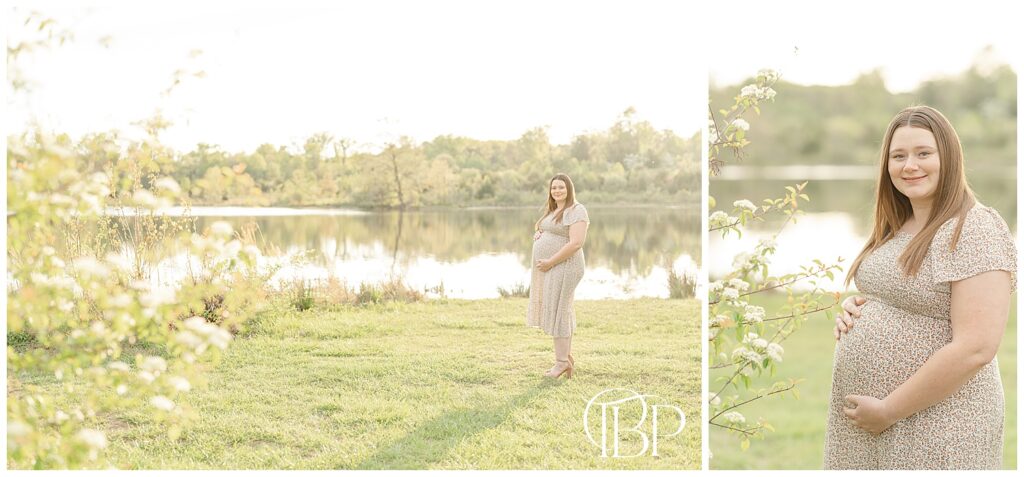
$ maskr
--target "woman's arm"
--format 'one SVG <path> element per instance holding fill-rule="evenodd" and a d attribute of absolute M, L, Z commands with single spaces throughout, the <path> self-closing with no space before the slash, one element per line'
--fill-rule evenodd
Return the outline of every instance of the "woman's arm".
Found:
<path fill-rule="evenodd" d="M 569 242 L 551 257 L 545 260 L 538 260 L 537 266 L 544 272 L 567 259 L 577 251 L 581 249 L 585 241 L 588 227 L 588 223 L 584 221 L 580 221 L 569 225 Z"/>
<path fill-rule="evenodd" d="M 995 357 L 1008 318 L 1011 286 L 1010 273 L 1000 270 L 991 270 L 960 281 L 951 282 L 951 313 L 952 341 L 933 354 L 915 374 L 882 400 L 873 397 L 852 395 L 846 397 L 847 402 L 856 408 L 843 410 L 856 426 L 875 434 L 881 433 L 897 421 L 935 404 L 953 394 Z"/>

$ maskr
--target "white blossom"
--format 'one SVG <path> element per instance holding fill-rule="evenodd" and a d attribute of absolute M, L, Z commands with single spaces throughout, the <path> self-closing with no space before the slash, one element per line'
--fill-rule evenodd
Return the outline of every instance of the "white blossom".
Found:
<path fill-rule="evenodd" d="M 228 260 L 236 258 L 238 254 L 242 248 L 241 242 L 237 240 L 232 240 L 226 244 L 219 257 L 218 258 L 222 260 Z"/>
<path fill-rule="evenodd" d="M 167 367 L 167 362 L 163 358 L 156 356 L 147 356 L 142 361 L 139 366 L 140 369 L 154 373 L 166 371 Z"/>
<path fill-rule="evenodd" d="M 748 122 L 741 118 L 736 118 L 732 121 L 731 125 L 737 129 L 745 131 L 748 131 L 750 126 Z"/>
<path fill-rule="evenodd" d="M 242 251 L 254 260 L 258 259 L 262 254 L 258 247 L 250 244 L 243 247 Z"/>
<path fill-rule="evenodd" d="M 721 211 L 714 211 L 709 217 L 709 225 L 712 227 L 718 227 L 727 225 L 731 223 L 730 217 L 725 212 Z"/>
<path fill-rule="evenodd" d="M 90 256 L 85 256 L 74 259 L 73 264 L 75 270 L 85 275 L 100 278 L 104 278 L 110 275 L 110 270 L 102 263 Z"/>
<path fill-rule="evenodd" d="M 735 278 L 729 280 L 728 285 L 729 287 L 734 288 L 741 291 L 745 291 L 750 287 L 749 283 L 744 280 Z"/>
<path fill-rule="evenodd" d="M 777 362 L 782 362 L 784 350 L 782 346 L 777 343 L 772 343 L 768 345 L 766 352 L 769 357 L 773 360 Z"/>
<path fill-rule="evenodd" d="M 175 339 L 181 344 L 191 349 L 201 352 L 198 348 L 199 348 L 205 345 L 204 340 L 191 331 L 183 330 L 176 334 Z"/>
<path fill-rule="evenodd" d="M 140 295 L 139 299 L 142 305 L 147 308 L 154 308 L 166 304 L 174 303 L 176 294 L 175 290 L 168 287 L 156 288 Z"/>
<path fill-rule="evenodd" d="M 102 449 L 107 447 L 108 443 L 104 433 L 98 430 L 86 428 L 79 430 L 76 436 L 78 440 L 86 444 L 90 449 Z"/>
<path fill-rule="evenodd" d="M 739 291 L 733 288 L 725 288 L 722 293 L 722 297 L 726 300 L 734 300 L 738 299 L 739 295 Z"/>
<path fill-rule="evenodd" d="M 758 323 L 762 322 L 765 316 L 765 311 L 763 307 L 751 305 L 746 305 L 744 312 L 744 323 Z"/>
<path fill-rule="evenodd" d="M 116 307 L 123 308 L 130 306 L 133 302 L 132 297 L 124 293 L 119 293 L 110 298 L 110 304 Z"/>
<path fill-rule="evenodd" d="M 161 395 L 151 397 L 150 401 L 151 405 L 152 405 L 158 409 L 165 411 L 170 411 L 174 409 L 175 405 L 173 401 L 166 397 Z"/>
<path fill-rule="evenodd" d="M 23 436 L 28 434 L 32 431 L 30 427 L 25 423 L 21 421 L 7 421 L 7 429 L 8 441 L 10 441 L 12 437 L 18 437 Z"/>
<path fill-rule="evenodd" d="M 769 68 L 765 68 L 758 71 L 757 75 L 759 79 L 767 83 L 771 83 L 776 81 L 779 76 L 779 72 Z"/>
<path fill-rule="evenodd" d="M 55 419 L 58 424 L 62 423 L 66 421 L 70 418 L 70 416 L 61 410 L 58 410 L 55 414 Z"/>
<path fill-rule="evenodd" d="M 132 261 L 125 255 L 111 252 L 106 255 L 105 260 L 108 264 L 121 271 L 126 272 L 132 271 L 133 265 Z"/>
<path fill-rule="evenodd" d="M 737 360 L 742 358 L 745 354 L 748 351 L 746 347 L 742 346 L 738 346 L 733 350 L 732 355 L 733 360 Z"/>
<path fill-rule="evenodd" d="M 221 349 L 226 349 L 231 337 L 230 333 L 223 329 L 206 321 L 206 320 L 198 316 L 194 316 L 184 321 L 185 328 L 205 338 L 208 343 Z"/>
<path fill-rule="evenodd" d="M 173 376 L 168 379 L 170 383 L 174 389 L 180 392 L 186 392 L 190 390 L 191 386 L 188 380 L 183 377 L 179 376 Z"/>
<path fill-rule="evenodd" d="M 756 84 L 749 84 L 741 88 L 740 95 L 741 97 L 759 100 L 771 100 L 776 96 L 776 91 L 769 86 L 759 86 Z M 759 73 L 759 80 L 766 84 L 774 82 L 777 78 L 777 73 L 769 70 Z"/>
<path fill-rule="evenodd" d="M 154 186 L 158 189 L 166 190 L 176 195 L 181 193 L 181 189 L 179 185 L 173 178 L 169 177 L 161 177 L 155 181 Z"/>
<path fill-rule="evenodd" d="M 210 344 L 222 350 L 226 349 L 231 338 L 230 333 L 218 327 L 217 327 L 216 331 L 207 338 Z"/>
<path fill-rule="evenodd" d="M 230 223 L 223 221 L 217 221 L 210 225 L 210 231 L 212 235 L 227 238 L 231 237 L 233 233 L 233 229 Z"/>
<path fill-rule="evenodd" d="M 738 208 L 742 208 L 753 212 L 757 210 L 757 206 L 750 201 L 745 199 L 734 201 L 733 206 Z"/>
<path fill-rule="evenodd" d="M 745 417 L 740 413 L 735 411 L 731 411 L 723 415 L 723 417 L 728 423 L 735 424 L 741 424 L 745 423 Z"/>
<path fill-rule="evenodd" d="M 50 203 L 54 205 L 65 206 L 70 206 L 75 203 L 71 197 L 64 194 L 55 193 L 49 196 Z"/>
<path fill-rule="evenodd" d="M 748 252 L 742 252 L 735 255 L 732 266 L 735 268 L 741 268 L 745 266 L 752 255 Z"/>

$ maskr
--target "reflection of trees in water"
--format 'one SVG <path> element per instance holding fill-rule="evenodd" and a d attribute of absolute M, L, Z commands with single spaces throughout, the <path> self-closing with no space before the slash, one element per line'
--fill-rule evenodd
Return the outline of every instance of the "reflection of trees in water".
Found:
<path fill-rule="evenodd" d="M 275 244 L 283 250 L 294 248 L 319 250 L 324 263 L 353 258 L 356 249 L 376 246 L 386 251 L 396 263 L 427 254 L 443 261 L 463 261 L 483 253 L 517 253 L 525 267 L 529 267 L 534 223 L 541 213 L 530 209 L 453 210 L 374 213 L 362 216 L 317 217 L 313 216 L 279 217 L 199 218 L 200 228 L 215 220 L 226 220 L 239 229 L 245 222 L 256 221 L 267 242 Z M 627 271 L 643 274 L 683 254 L 688 254 L 698 262 L 700 255 L 700 224 L 698 211 L 658 208 L 614 208 L 590 207 L 592 221 L 585 248 L 588 264 L 609 268 L 616 273 Z M 332 241 L 336 241 L 337 247 L 327 246 Z"/>

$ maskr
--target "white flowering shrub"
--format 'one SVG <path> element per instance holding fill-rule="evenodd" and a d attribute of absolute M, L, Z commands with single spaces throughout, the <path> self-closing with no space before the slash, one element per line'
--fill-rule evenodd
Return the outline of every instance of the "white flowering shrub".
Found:
<path fill-rule="evenodd" d="M 255 252 L 243 250 L 227 225 L 215 225 L 208 234 L 181 233 L 175 241 L 196 257 L 208 257 L 210 280 L 165 288 L 134 276 L 132 265 L 119 253 L 75 256 L 64 235 L 71 222 L 98 221 L 112 191 L 102 173 L 81 173 L 82 158 L 67 149 L 56 146 L 50 137 L 39 135 L 33 138 L 11 137 L 8 141 L 8 357 L 8 467 L 16 469 L 82 468 L 104 466 L 102 450 L 109 444 L 100 422 L 122 409 L 143 409 L 149 418 L 166 423 L 169 439 L 176 439 L 191 412 L 181 399 L 201 378 L 196 364 L 215 357 L 230 343 L 229 319 L 218 325 L 190 313 L 215 295 L 246 301 L 229 277 L 241 268 L 254 266 Z M 179 190 L 167 179 L 161 179 L 161 186 L 144 194 L 134 193 L 152 207 L 175 200 Z M 223 314 L 241 309 L 229 305 L 223 307 Z"/>
<path fill-rule="evenodd" d="M 229 330 L 243 322 L 248 306 L 257 302 L 255 291 L 265 285 L 251 279 L 260 250 L 241 244 L 227 223 L 218 223 L 202 234 L 157 210 L 180 202 L 181 186 L 161 173 L 159 163 L 172 155 L 157 139 L 158 132 L 169 124 L 157 117 L 145 123 L 148 138 L 121 145 L 112 135 L 89 136 L 75 147 L 69 138 L 35 132 L 8 137 L 7 164 L 8 245 L 7 308 L 7 464 L 9 469 L 105 468 L 104 451 L 111 443 L 105 425 L 129 412 L 133 419 L 148 419 L 163 423 L 169 440 L 177 439 L 192 413 L 183 397 L 202 382 L 201 364 L 217 359 L 233 338 Z M 32 13 L 23 24 L 36 36 L 8 45 L 8 81 L 12 94 L 27 93 L 28 80 L 17 59 L 24 53 L 63 44 L 71 34 L 56 29 L 56 22 Z M 195 260 L 199 279 L 187 280 L 177 286 L 160 286 L 148 274 L 158 253 L 181 250 Z M 210 303 L 216 303 L 217 320 L 206 316 Z"/>
<path fill-rule="evenodd" d="M 735 200 L 731 209 L 717 211 L 714 197 L 709 198 L 709 233 L 720 233 L 724 239 L 734 232 L 738 239 L 749 222 L 764 221 L 767 215 L 780 214 L 786 219 L 772 238 L 760 240 L 752 250 L 737 254 L 732 262 L 733 271 L 708 286 L 710 369 L 723 371 L 711 383 L 707 400 L 709 404 L 709 423 L 711 428 L 732 433 L 739 437 L 742 450 L 747 449 L 752 438 L 763 438 L 764 431 L 774 429 L 763 419 L 750 419 L 742 413 L 742 407 L 763 398 L 788 392 L 798 397 L 797 380 L 776 381 L 766 388 L 755 387 L 753 378 L 764 375 L 773 376 L 784 360 L 785 350 L 782 344 L 811 313 L 823 312 L 831 317 L 831 309 L 838 303 L 838 293 L 828 293 L 817 286 L 816 279 L 824 277 L 833 278 L 840 265 L 814 261 L 798 273 L 775 276 L 770 272 L 770 261 L 776 250 L 778 233 L 801 214 L 800 203 L 811 200 L 804 190 L 806 183 L 786 187 L 784 197 L 763 200 L 759 205 L 747 199 Z M 751 126 L 742 116 L 752 111 L 758 114 L 761 101 L 774 101 L 775 93 L 771 86 L 778 80 L 778 73 L 764 69 L 757 75 L 755 83 L 744 86 L 731 108 L 719 110 L 720 118 L 710 113 L 709 163 L 711 175 L 717 175 L 725 161 L 719 156 L 728 151 L 737 160 L 743 158 L 743 149 L 750 144 L 745 137 Z M 757 294 L 782 291 L 787 297 L 787 304 L 771 312 L 753 302 Z M 797 282 L 808 284 L 809 290 L 798 294 L 792 287 Z"/>

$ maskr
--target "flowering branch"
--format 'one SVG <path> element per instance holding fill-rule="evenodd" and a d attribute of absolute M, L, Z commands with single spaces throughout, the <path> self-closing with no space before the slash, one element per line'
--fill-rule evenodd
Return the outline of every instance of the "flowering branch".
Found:
<path fill-rule="evenodd" d="M 760 322 L 768 322 L 782 320 L 795 317 L 812 314 L 821 311 L 825 311 L 830 309 L 840 302 L 839 301 L 837 296 L 830 304 L 818 307 L 812 310 L 806 311 L 799 313 L 792 313 L 787 315 L 764 319 Z M 722 324 L 724 323 L 716 322 L 709 323 L 709 328 L 722 328 L 727 327 Z M 709 341 L 715 339 L 709 337 Z M 720 367 L 728 366 L 727 364 Z"/>
<path fill-rule="evenodd" d="M 740 434 L 742 450 L 747 448 L 751 437 L 759 437 L 763 429 L 772 430 L 771 424 L 760 420 L 757 425 L 746 426 L 746 419 L 737 409 L 759 399 L 789 391 L 797 396 L 797 381 L 776 384 L 768 391 L 751 389 L 752 379 L 767 371 L 773 373 L 783 357 L 784 349 L 780 343 L 789 337 L 809 314 L 829 311 L 838 301 L 838 296 L 828 306 L 818 295 L 825 293 L 815 284 L 818 277 L 834 278 L 834 273 L 842 267 L 815 260 L 813 265 L 801 267 L 801 272 L 775 277 L 769 275 L 769 262 L 777 247 L 776 242 L 782 231 L 803 212 L 799 207 L 801 201 L 809 202 L 804 183 L 786 187 L 786 193 L 780 198 L 766 199 L 758 206 L 748 200 L 736 200 L 731 211 L 717 210 L 708 216 L 708 232 L 721 232 L 724 238 L 732 231 L 742 238 L 743 227 L 750 221 L 763 221 L 770 212 L 782 212 L 786 218 L 770 238 L 760 240 L 751 252 L 737 255 L 734 261 L 734 270 L 723 279 L 710 284 L 708 291 L 710 313 L 709 328 L 714 330 L 709 340 L 713 349 L 710 370 L 733 367 L 732 373 L 716 378 L 725 382 L 716 392 L 707 396 L 713 415 L 708 421 L 710 425 Z M 709 170 L 714 176 L 725 162 L 719 157 L 725 147 L 737 161 L 742 160 L 744 149 L 750 143 L 745 137 L 751 125 L 742 117 L 750 111 L 760 114 L 759 105 L 761 101 L 773 101 L 775 94 L 773 87 L 779 75 L 772 71 L 759 71 L 756 81 L 743 87 L 730 108 L 716 112 L 709 105 Z M 788 303 L 771 318 L 765 318 L 765 308 L 748 303 L 750 295 L 783 289 L 789 291 Z M 795 298 L 790 287 L 803 280 L 812 284 L 812 290 Z M 725 398 L 727 407 L 718 410 L 723 394 L 732 385 L 740 392 Z M 726 328 L 733 328 L 737 342 L 732 341 L 733 333 L 723 333 Z M 714 209 L 714 198 L 710 197 L 710 207 Z M 726 352 L 731 347 L 731 360 Z"/>
<path fill-rule="evenodd" d="M 809 270 L 798 274 L 781 276 L 782 281 L 770 281 L 765 285 L 757 289 L 747 292 L 737 293 L 736 297 L 726 296 L 726 300 L 731 300 L 788 286 L 803 280 L 816 277 L 825 276 L 831 279 L 834 278 L 833 270 L 837 271 L 841 271 L 842 267 L 836 264 L 828 265 L 816 260 L 817 270 Z M 723 294 L 716 299 L 709 301 L 709 305 L 716 305 L 722 301 Z M 842 261 L 841 257 L 838 261 Z"/>
<path fill-rule="evenodd" d="M 734 100 L 734 104 L 727 110 L 723 109 L 719 111 L 722 115 L 724 128 L 719 128 L 713 109 L 709 106 L 709 172 L 714 176 L 719 174 L 721 166 L 726 163 L 717 157 L 720 147 L 726 147 L 730 149 L 737 160 L 743 160 L 743 150 L 750 142 L 744 138 L 749 128 L 749 123 L 740 117 L 751 110 L 760 115 L 759 102 L 764 101 L 773 101 L 776 93 L 773 87 L 779 78 L 778 73 L 772 70 L 760 70 L 754 83 L 744 86 Z"/>
<path fill-rule="evenodd" d="M 756 427 L 745 429 L 738 428 L 721 424 L 714 422 L 709 422 L 709 424 L 726 429 L 731 430 L 742 433 L 746 435 L 751 436 L 756 435 L 756 431 L 757 431 L 765 427 L 764 425 L 759 425 Z"/>
<path fill-rule="evenodd" d="M 709 423 L 713 423 L 714 420 L 725 413 L 731 410 L 754 401 L 776 394 L 792 390 L 796 387 L 796 382 L 791 380 L 790 386 L 763 394 L 759 394 L 747 400 L 732 405 L 721 410 L 709 419 Z"/>

